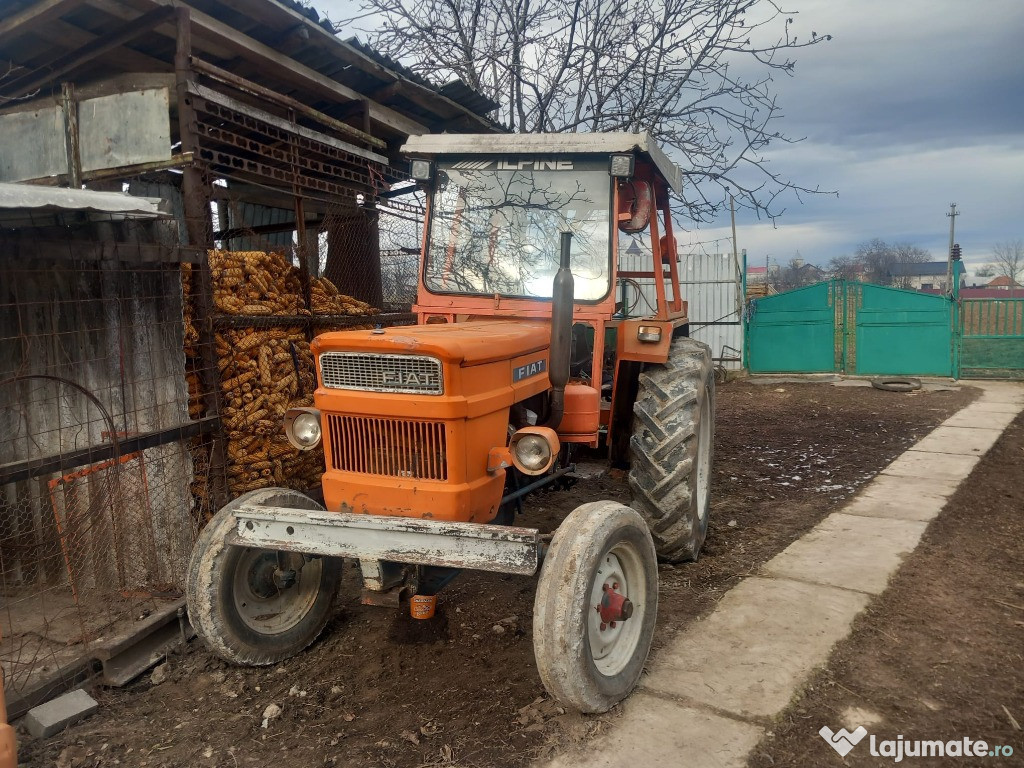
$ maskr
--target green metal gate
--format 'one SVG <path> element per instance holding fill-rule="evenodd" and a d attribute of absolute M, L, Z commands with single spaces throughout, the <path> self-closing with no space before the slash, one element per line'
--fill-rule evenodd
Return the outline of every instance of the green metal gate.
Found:
<path fill-rule="evenodd" d="M 966 299 L 962 301 L 961 320 L 961 339 L 959 359 L 959 366 L 962 378 L 1015 378 L 1024 379 L 1024 299 Z"/>
<path fill-rule="evenodd" d="M 927 375 L 948 377 L 953 375 L 953 304 L 948 297 L 869 284 L 847 283 L 845 287 L 845 299 L 848 307 L 847 320 L 852 314 L 855 327 L 855 343 L 852 356 L 847 349 L 845 371 L 862 375 Z"/>
<path fill-rule="evenodd" d="M 753 372 L 830 372 L 835 370 L 836 328 L 835 294 L 837 281 L 830 281 L 751 301 L 748 313 L 746 345 L 748 369 Z"/>
<path fill-rule="evenodd" d="M 956 306 L 948 297 L 841 280 L 833 280 L 752 301 L 748 312 L 747 331 L 748 368 L 753 373 L 812 372 L 834 372 L 873 375 L 953 375 L 955 358 L 954 337 Z"/>

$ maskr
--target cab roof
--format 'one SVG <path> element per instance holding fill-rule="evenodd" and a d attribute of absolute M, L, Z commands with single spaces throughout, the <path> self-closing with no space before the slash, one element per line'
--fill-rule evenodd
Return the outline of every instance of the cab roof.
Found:
<path fill-rule="evenodd" d="M 568 133 L 482 134 L 426 134 L 410 136 L 400 151 L 408 155 L 431 158 L 442 155 L 493 154 L 552 154 L 557 153 L 610 155 L 616 153 L 636 152 L 647 157 L 662 175 L 676 194 L 681 194 L 682 180 L 681 168 L 673 163 L 648 133 L 607 132 L 603 133 Z"/>

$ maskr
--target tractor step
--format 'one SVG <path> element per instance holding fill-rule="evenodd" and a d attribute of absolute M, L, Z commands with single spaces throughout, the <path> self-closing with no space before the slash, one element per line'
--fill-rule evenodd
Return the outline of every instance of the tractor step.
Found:
<path fill-rule="evenodd" d="M 315 555 L 418 564 L 528 575 L 537 572 L 540 555 L 540 535 L 536 529 L 412 518 L 325 512 L 289 508 L 242 504 L 234 512 L 237 522 L 236 530 L 226 538 L 231 545 L 298 552 Z"/>

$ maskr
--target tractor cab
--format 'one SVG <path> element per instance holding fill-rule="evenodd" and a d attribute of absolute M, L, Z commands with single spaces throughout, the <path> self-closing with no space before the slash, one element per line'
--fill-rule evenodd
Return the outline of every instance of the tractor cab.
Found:
<path fill-rule="evenodd" d="M 553 278 L 559 267 L 561 234 L 572 233 L 569 261 L 574 281 L 573 320 L 590 327 L 594 344 L 592 379 L 599 381 L 605 328 L 622 329 L 615 335 L 627 356 L 662 360 L 672 334 L 686 324 L 686 305 L 680 298 L 677 253 L 670 210 L 670 194 L 681 192 L 681 172 L 647 134 L 601 133 L 595 134 L 413 135 L 402 149 L 411 157 L 411 174 L 427 191 L 427 214 L 416 311 L 424 322 L 455 322 L 472 317 L 550 318 Z M 628 255 L 619 251 L 622 244 L 632 246 Z"/>

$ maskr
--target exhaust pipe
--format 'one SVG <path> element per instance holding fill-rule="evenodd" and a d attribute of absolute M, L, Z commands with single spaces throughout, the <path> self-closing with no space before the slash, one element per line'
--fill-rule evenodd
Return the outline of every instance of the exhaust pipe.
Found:
<path fill-rule="evenodd" d="M 553 280 L 551 335 L 549 354 L 549 379 L 551 386 L 549 417 L 543 426 L 557 430 L 563 417 L 565 388 L 569 380 L 574 298 L 574 282 L 570 267 L 570 253 L 572 232 L 562 232 L 560 243 L 560 266 Z"/>

